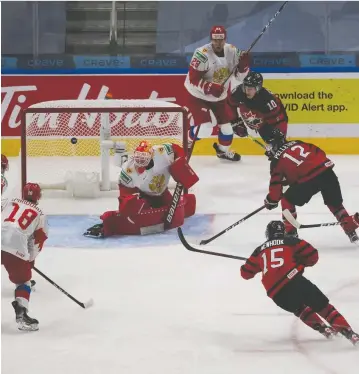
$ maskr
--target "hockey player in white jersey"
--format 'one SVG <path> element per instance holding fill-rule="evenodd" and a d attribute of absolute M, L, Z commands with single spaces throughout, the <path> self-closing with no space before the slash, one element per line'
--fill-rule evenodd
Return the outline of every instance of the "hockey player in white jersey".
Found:
<path fill-rule="evenodd" d="M 172 195 L 168 189 L 168 184 L 171 177 L 188 189 L 198 181 L 198 177 L 188 164 L 185 157 L 183 149 L 178 145 L 168 143 L 152 146 L 146 141 L 142 141 L 135 150 L 133 155 L 122 165 L 119 177 L 119 210 L 106 212 L 100 217 L 104 222 L 88 229 L 84 235 L 90 237 L 105 237 L 113 235 L 140 235 L 153 232 L 155 225 L 163 226 L 166 215 L 172 201 Z M 195 196 L 191 194 L 185 194 L 181 198 L 174 215 L 170 228 L 181 226 L 185 217 L 195 214 Z"/>
<path fill-rule="evenodd" d="M 232 71 L 239 84 L 247 74 L 249 70 L 249 55 L 230 44 L 226 43 L 227 32 L 223 26 L 214 26 L 210 33 L 211 43 L 207 44 L 202 47 L 196 49 L 192 58 L 187 76 L 185 82 L 185 87 L 188 92 L 187 108 L 193 117 L 193 126 L 191 126 L 189 136 L 191 143 L 195 136 L 197 126 L 201 126 L 197 137 L 199 139 L 211 136 L 215 124 L 212 124 L 211 119 L 210 110 L 216 118 L 219 129 L 218 138 L 218 142 L 213 145 L 216 151 L 218 158 L 234 161 L 240 161 L 240 155 L 229 148 L 232 143 L 234 130 L 230 122 L 239 120 L 236 108 L 230 107 L 226 100 L 227 92 L 230 88 L 230 79 L 227 80 Z"/>
<path fill-rule="evenodd" d="M 28 309 L 31 291 L 31 284 L 30 282 L 35 259 L 42 249 L 47 237 L 47 228 L 46 217 L 38 206 L 38 201 L 41 197 L 41 190 L 39 185 L 34 183 L 28 183 L 24 186 L 23 193 L 23 199 L 15 198 L 8 203 L 2 213 L 1 244 L 1 262 L 8 273 L 10 281 L 16 285 L 15 294 L 15 299 L 12 303 L 16 316 L 16 320 L 19 330 L 32 331 L 38 330 L 38 321 L 28 316 Z"/>
<path fill-rule="evenodd" d="M 8 200 L 7 198 L 3 197 L 3 195 L 6 191 L 8 186 L 8 183 L 5 174 L 5 172 L 9 170 L 9 163 L 7 157 L 3 154 L 1 154 L 1 195 L 2 193 L 1 200 L 1 210 L 3 210 L 3 209 L 6 204 Z"/>

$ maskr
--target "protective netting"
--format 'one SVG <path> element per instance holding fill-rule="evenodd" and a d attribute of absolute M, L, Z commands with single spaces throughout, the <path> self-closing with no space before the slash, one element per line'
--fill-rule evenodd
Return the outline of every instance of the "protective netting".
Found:
<path fill-rule="evenodd" d="M 50 164 L 57 170 L 57 174 L 64 175 L 68 167 L 84 170 L 98 171 L 101 162 L 96 162 L 101 152 L 101 139 L 108 139 L 115 142 L 122 141 L 126 143 L 126 150 L 131 153 L 141 140 L 149 140 L 153 145 L 168 142 L 183 145 L 184 132 L 184 120 L 183 109 L 178 105 L 166 102 L 154 100 L 63 100 L 61 101 L 52 101 L 35 104 L 29 108 L 33 113 L 26 113 L 26 156 L 27 180 L 32 179 L 33 169 L 38 168 L 48 169 Z M 87 108 L 96 109 L 96 112 L 87 112 Z M 139 108 L 148 108 L 147 112 L 141 112 Z M 48 174 L 45 169 L 42 178 L 46 178 Z M 126 108 L 126 112 L 120 112 L 121 108 Z M 46 111 L 40 113 L 35 110 Z M 106 111 L 101 113 L 101 109 Z"/>

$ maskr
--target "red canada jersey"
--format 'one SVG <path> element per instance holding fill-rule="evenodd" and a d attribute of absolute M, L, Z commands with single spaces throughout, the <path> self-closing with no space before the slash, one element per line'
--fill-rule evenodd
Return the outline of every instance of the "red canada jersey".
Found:
<path fill-rule="evenodd" d="M 239 85 L 228 98 L 228 102 L 231 106 L 235 106 L 239 108 L 242 117 L 246 125 L 252 129 L 259 131 L 269 124 L 270 128 L 279 127 L 283 124 L 287 125 L 288 117 L 284 106 L 279 97 L 278 97 L 270 91 L 263 87 L 251 100 L 244 94 L 243 85 Z"/>
<path fill-rule="evenodd" d="M 305 267 L 315 265 L 318 260 L 318 251 L 307 242 L 297 238 L 285 237 L 267 241 L 255 250 L 251 256 L 241 268 L 241 276 L 247 280 L 253 278 L 257 273 L 262 272 L 262 283 L 267 292 L 267 295 L 272 298 L 277 294 L 280 289 L 296 276 L 303 273 Z"/>
<path fill-rule="evenodd" d="M 275 154 L 271 162 L 270 169 L 271 176 L 269 190 L 269 197 L 271 201 L 279 201 L 282 196 L 283 179 L 287 184 L 291 185 L 295 183 L 303 183 L 312 179 L 329 168 L 333 168 L 334 164 L 331 160 L 327 158 L 326 153 L 321 149 L 315 145 L 296 140 L 284 144 Z"/>

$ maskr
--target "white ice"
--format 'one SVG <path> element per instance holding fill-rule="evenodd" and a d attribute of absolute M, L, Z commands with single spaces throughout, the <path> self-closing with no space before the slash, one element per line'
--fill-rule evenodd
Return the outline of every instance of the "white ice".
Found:
<path fill-rule="evenodd" d="M 89 238 L 89 248 L 46 247 L 35 265 L 81 301 L 85 301 L 91 297 L 95 300 L 94 306 L 85 311 L 36 274 L 37 290 L 32 294 L 30 315 L 40 320 L 39 332 L 23 334 L 16 329 L 12 307 L 13 287 L 2 270 L 2 373 L 7 374 L 224 374 L 242 373 L 247 374 L 267 373 L 280 374 L 353 374 L 359 371 L 359 352 L 345 339 L 326 340 L 280 309 L 267 297 L 258 276 L 249 282 L 240 278 L 239 268 L 242 262 L 187 251 L 176 239 L 175 232 L 169 237 L 170 245 L 158 241 L 158 236 L 151 237 L 152 245 L 124 246 L 120 237 L 116 248 L 93 248 Z M 194 241 L 209 237 L 236 221 L 262 204 L 268 188 L 268 163 L 264 156 L 245 156 L 239 164 L 222 163 L 213 157 L 193 157 L 193 165 L 201 180 L 195 188 L 198 204 L 198 214 L 209 217 L 206 231 L 188 239 Z M 359 248 L 352 245 L 338 226 L 303 230 L 299 234 L 319 249 L 320 261 L 315 267 L 306 271 L 306 275 L 321 288 L 354 328 L 359 331 Z M 280 219 L 280 209 L 270 212 L 262 212 L 206 246 L 206 249 L 248 256 L 264 239 L 265 226 L 272 219 Z M 359 211 L 359 157 L 333 155 L 344 198 L 344 204 L 350 212 Z M 44 198 L 42 205 L 49 214 L 101 214 L 105 209 L 116 209 L 116 197 L 108 197 L 95 200 L 81 200 Z M 300 208 L 298 218 L 304 223 L 331 222 L 333 218 L 317 195 L 307 206 Z M 54 169 L 61 167 L 54 162 Z"/>

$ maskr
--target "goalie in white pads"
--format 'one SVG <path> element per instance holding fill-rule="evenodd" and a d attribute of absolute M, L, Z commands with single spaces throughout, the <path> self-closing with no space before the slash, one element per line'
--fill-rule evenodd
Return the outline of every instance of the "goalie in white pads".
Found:
<path fill-rule="evenodd" d="M 6 206 L 2 215 L 1 242 L 1 262 L 8 273 L 10 281 L 16 285 L 15 294 L 15 299 L 12 303 L 16 316 L 16 321 L 20 330 L 30 331 L 34 331 L 38 330 L 38 321 L 28 316 L 28 309 L 31 291 L 31 284 L 30 282 L 35 259 L 42 249 L 47 237 L 47 226 L 46 217 L 38 206 L 38 201 L 41 197 L 41 190 L 39 184 L 28 183 L 24 186 L 23 193 L 23 199 L 15 198 L 10 201 Z"/>
<path fill-rule="evenodd" d="M 180 183 L 187 189 L 191 187 L 198 181 L 198 177 L 188 164 L 183 150 L 180 146 L 168 143 L 152 146 L 146 141 L 142 141 L 135 150 L 133 155 L 122 166 L 119 178 L 119 209 L 115 211 L 108 211 L 101 215 L 102 223 L 89 228 L 84 234 L 86 236 L 100 238 L 115 235 L 140 235 L 163 231 L 163 225 L 172 200 L 172 195 L 167 188 L 171 175 L 175 181 Z M 196 206 L 196 200 L 194 194 L 183 194 L 176 209 L 170 228 L 182 226 L 184 218 L 194 215 Z"/>

